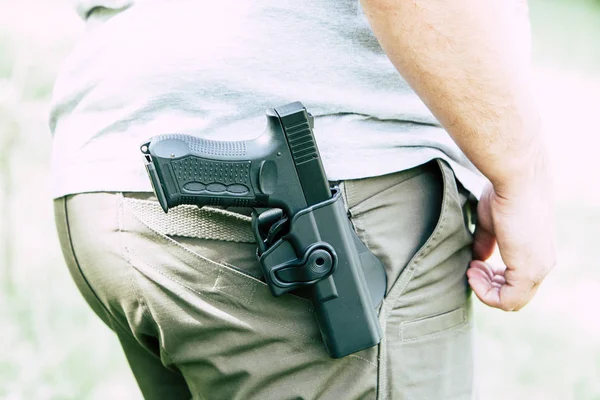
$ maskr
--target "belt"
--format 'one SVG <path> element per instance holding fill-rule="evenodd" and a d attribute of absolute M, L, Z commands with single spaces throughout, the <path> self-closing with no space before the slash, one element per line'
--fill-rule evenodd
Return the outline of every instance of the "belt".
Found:
<path fill-rule="evenodd" d="M 149 194 L 137 193 L 123 193 L 124 204 L 142 221 L 155 231 L 165 235 L 217 240 L 244 243 L 256 243 L 251 228 L 251 217 L 246 215 L 225 210 L 206 206 L 202 208 L 192 205 L 183 205 L 170 209 L 168 213 L 164 213 L 158 202 Z"/>

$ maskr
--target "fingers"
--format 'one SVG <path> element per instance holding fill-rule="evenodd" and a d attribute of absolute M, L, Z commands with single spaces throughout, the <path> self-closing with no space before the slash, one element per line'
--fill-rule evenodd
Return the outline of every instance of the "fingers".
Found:
<path fill-rule="evenodd" d="M 472 261 L 470 267 L 467 271 L 468 282 L 476 296 L 485 304 L 491 307 L 497 308 L 501 308 L 500 286 L 498 284 L 498 278 L 493 269 L 487 264 L 481 261 Z"/>
<path fill-rule="evenodd" d="M 488 186 L 484 191 L 478 205 L 478 226 L 474 235 L 472 267 L 467 271 L 469 283 L 478 298 L 487 305 L 507 311 L 517 311 L 526 305 L 536 293 L 540 284 L 556 262 L 552 220 L 547 211 L 547 200 L 545 191 L 537 192 L 533 189 L 512 194 L 510 198 L 497 196 L 492 187 Z M 495 267 L 486 261 L 491 258 L 497 244 L 502 260 L 502 268 Z M 542 211 L 540 215 L 538 208 Z"/>
<path fill-rule="evenodd" d="M 506 270 L 505 267 L 495 267 L 487 263 L 476 260 L 471 262 L 470 267 L 467 272 L 468 281 L 473 291 L 480 300 L 486 305 L 506 311 L 518 311 L 527 304 L 536 293 L 538 286 L 533 280 L 527 279 L 510 279 L 511 271 Z"/>

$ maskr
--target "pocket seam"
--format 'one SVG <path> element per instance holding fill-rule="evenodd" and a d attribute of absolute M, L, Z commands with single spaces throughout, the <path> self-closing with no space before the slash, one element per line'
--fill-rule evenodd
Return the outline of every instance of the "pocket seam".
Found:
<path fill-rule="evenodd" d="M 146 261 L 129 248 L 126 248 L 126 252 L 133 257 L 128 257 L 126 260 L 135 270 L 143 274 L 135 264 L 134 259 L 141 263 L 145 266 L 169 280 L 205 299 L 210 299 L 206 295 L 183 282 L 163 272 Z M 277 326 L 284 329 L 289 332 L 310 342 L 322 345 L 322 342 L 318 341 L 303 333 L 280 324 L 271 319 L 261 317 L 255 314 L 254 317 L 260 320 Z M 240 306 L 233 304 L 228 304 L 224 307 L 230 307 L 237 310 L 241 310 Z"/>
<path fill-rule="evenodd" d="M 240 277 L 247 280 L 247 286 L 255 286 L 268 287 L 267 283 L 247 273 L 241 272 L 239 268 L 234 268 L 225 263 L 215 261 L 200 254 L 187 247 L 171 237 L 155 230 L 146 223 L 122 201 L 123 208 L 127 208 L 131 215 L 140 223 L 154 235 L 162 240 L 183 250 L 202 262 L 208 263 L 212 268 L 216 270 L 219 275 L 224 274 L 228 274 Z M 287 293 L 291 296 L 309 305 L 311 310 L 313 309 L 312 301 L 292 293 Z M 194 270 L 199 271 L 194 266 L 190 265 Z"/>
<path fill-rule="evenodd" d="M 397 280 L 390 289 L 386 298 L 384 299 L 379 318 L 383 330 L 386 331 L 388 319 L 393 307 L 395 307 L 414 276 L 416 271 L 420 268 L 420 263 L 430 252 L 432 247 L 437 244 L 440 236 L 446 224 L 449 212 L 449 174 L 454 178 L 451 168 L 444 159 L 435 158 L 442 181 L 443 186 L 441 207 L 437 222 L 432 233 L 420 249 L 415 253 L 399 276 Z M 390 390 L 387 374 L 388 365 L 384 361 L 380 366 L 378 382 L 383 394 Z M 387 359 L 388 347 L 384 341 L 380 346 L 380 359 Z"/>
<path fill-rule="evenodd" d="M 224 269 L 218 269 L 217 274 L 217 278 L 216 278 L 212 288 L 214 290 L 236 298 L 242 301 L 247 302 L 248 305 L 252 304 L 256 290 L 257 286 L 249 282 L 247 282 L 236 284 L 223 285 L 219 284 L 219 283 L 222 278 L 223 273 Z M 246 287 L 247 286 L 251 286 L 251 291 L 247 298 L 237 296 L 230 293 L 226 294 L 221 289 L 230 288 Z"/>
<path fill-rule="evenodd" d="M 406 271 L 407 278 L 401 287 L 397 289 L 398 291 L 393 298 L 390 298 L 392 308 L 395 306 L 398 300 L 402 295 L 408 285 L 412 280 L 414 274 L 418 268 L 421 261 L 430 254 L 431 249 L 438 244 L 439 238 L 445 227 L 449 212 L 449 184 L 444 167 L 438 160 L 439 171 L 441 175 L 443 188 L 442 193 L 442 202 L 440 208 L 440 215 L 432 233 L 423 245 L 409 261 L 401 275 Z M 394 291 L 396 284 L 390 290 L 390 295 L 393 290 Z M 400 275 L 399 280 L 402 278 Z"/>
<path fill-rule="evenodd" d="M 135 213 L 131 213 L 139 223 L 140 223 L 152 233 L 163 240 L 184 250 L 200 260 L 208 263 L 217 270 L 218 275 L 223 273 L 236 275 L 244 278 L 248 278 L 248 285 L 254 286 L 251 297 L 253 298 L 258 286 L 267 286 L 265 282 L 260 281 L 253 277 L 240 272 L 203 256 L 186 247 L 168 236 L 154 230 L 142 221 Z M 134 252 L 131 248 L 124 246 L 124 252 L 128 255 L 125 259 L 128 264 L 139 273 L 144 274 L 135 264 L 135 259 L 162 276 L 203 298 L 207 299 L 206 295 L 175 278 L 169 275 L 164 273 L 146 261 Z M 316 340 L 306 334 L 294 329 L 278 323 L 274 319 L 264 318 L 254 315 L 259 320 L 279 327 L 291 333 L 295 338 L 294 342 L 298 344 L 298 338 L 313 343 L 318 344 L 319 352 L 323 351 L 323 342 L 320 340 Z M 363 365 L 367 365 L 371 368 L 377 366 L 377 364 L 365 358 L 355 354 L 352 354 L 347 357 Z M 312 301 L 293 294 L 288 294 L 305 303 L 308 303 L 310 312 L 314 314 Z M 230 307 L 238 310 L 242 310 L 239 305 L 228 304 L 224 307 Z M 171 358 L 166 350 L 161 346 L 167 355 Z M 218 286 L 214 289 L 218 290 L 222 286 Z M 123 203 L 124 208 L 128 206 Z M 278 301 L 275 297 L 273 300 Z"/>
<path fill-rule="evenodd" d="M 242 272 L 223 263 L 220 263 L 195 252 L 172 238 L 155 230 L 137 216 L 139 215 L 134 212 L 123 202 L 122 203 L 124 208 L 126 207 L 131 214 L 140 223 L 148 230 L 161 239 L 166 241 L 170 244 L 175 246 L 185 251 L 198 259 L 208 263 L 214 268 L 219 270 L 219 275 L 221 270 L 225 270 L 229 273 L 243 277 L 254 284 L 254 285 L 267 286 L 266 283 L 248 274 Z"/>
<path fill-rule="evenodd" d="M 416 341 L 426 338 L 432 337 L 445 332 L 460 328 L 468 322 L 467 311 L 464 306 L 446 312 L 429 316 L 415 320 L 409 321 L 403 321 L 400 325 L 399 330 L 400 338 L 400 342 L 404 343 Z M 447 322 L 446 326 L 417 336 L 412 336 L 405 339 L 405 328 L 409 325 L 434 321 L 445 317 L 452 317 L 452 319 Z M 456 319 L 452 314 L 456 313 L 460 311 L 460 316 Z"/>
<path fill-rule="evenodd" d="M 121 193 L 118 198 L 117 205 L 117 226 L 121 248 L 121 255 L 128 265 L 132 266 L 136 273 L 132 273 L 129 278 L 130 282 L 130 286 L 135 292 L 136 298 L 142 311 L 142 316 L 152 323 L 153 326 L 158 326 L 157 322 L 149 309 L 147 300 L 140 288 L 137 274 L 141 273 L 132 263 L 129 256 L 130 252 L 125 242 L 124 231 L 125 233 L 125 204 Z M 163 360 L 163 365 L 174 365 L 174 359 L 162 344 L 159 347 L 160 356 Z M 162 333 L 158 333 L 157 336 L 160 342 L 163 342 Z M 136 341 L 145 347 L 138 339 L 134 334 Z"/>

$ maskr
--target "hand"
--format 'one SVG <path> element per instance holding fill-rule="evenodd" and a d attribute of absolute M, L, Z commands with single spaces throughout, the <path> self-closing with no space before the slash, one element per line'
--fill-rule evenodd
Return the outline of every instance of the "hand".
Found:
<path fill-rule="evenodd" d="M 467 272 L 469 284 L 479 299 L 488 306 L 508 311 L 517 311 L 526 305 L 533 297 L 542 281 L 554 266 L 556 261 L 556 255 L 554 237 L 554 218 L 548 185 L 539 183 L 525 186 L 520 191 L 513 191 L 511 195 L 500 196 L 490 183 L 485 189 L 478 206 L 478 225 L 475 232 L 473 247 L 473 259 Z M 497 243 L 504 266 L 493 266 L 486 262 L 494 251 Z"/>

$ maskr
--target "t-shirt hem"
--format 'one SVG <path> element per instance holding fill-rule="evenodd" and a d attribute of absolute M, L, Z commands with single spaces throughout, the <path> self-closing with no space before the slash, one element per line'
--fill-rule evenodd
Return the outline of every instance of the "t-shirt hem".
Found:
<path fill-rule="evenodd" d="M 96 164 L 93 169 L 75 165 L 62 168 L 53 174 L 52 196 L 55 199 L 70 195 L 85 193 L 110 192 L 153 192 L 149 179 L 145 172 L 137 169 L 125 168 L 118 169 L 112 164 L 110 169 Z M 352 179 L 360 179 L 385 175 L 413 168 L 426 163 L 436 158 L 440 158 L 448 162 L 459 182 L 479 200 L 486 180 L 481 174 L 462 165 L 441 152 L 430 149 L 426 154 L 422 154 L 417 161 L 413 157 L 411 162 L 403 162 L 399 161 L 394 164 L 386 163 L 372 163 L 358 167 L 354 164 L 351 169 L 346 166 L 329 163 L 324 159 L 325 167 L 329 181 L 340 181 Z M 106 174 L 101 172 L 110 170 L 120 171 L 118 175 Z M 360 171 L 360 173 L 351 173 L 355 171 Z"/>

